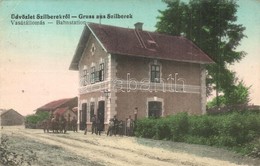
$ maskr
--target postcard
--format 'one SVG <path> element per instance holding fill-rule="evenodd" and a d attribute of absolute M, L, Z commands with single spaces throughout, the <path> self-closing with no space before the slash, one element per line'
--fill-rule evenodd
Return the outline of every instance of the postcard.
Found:
<path fill-rule="evenodd" d="M 259 122 L 260 96 L 260 67 L 258 60 L 260 37 L 260 2 L 256 0 L 223 1 L 181 0 L 99 0 L 83 0 L 69 1 L 47 0 L 43 1 L 25 0 L 1 0 L 0 5 L 0 99 L 1 125 L 1 147 L 5 156 L 0 160 L 3 165 L 31 165 L 149 165 L 232 165 L 241 164 L 258 165 L 260 161 L 257 139 L 259 135 L 255 128 L 243 122 Z M 233 133 L 227 126 L 238 127 Z M 245 127 L 235 126 L 236 122 Z M 240 113 L 246 110 L 248 114 Z M 235 154 L 236 149 L 239 153 Z"/>

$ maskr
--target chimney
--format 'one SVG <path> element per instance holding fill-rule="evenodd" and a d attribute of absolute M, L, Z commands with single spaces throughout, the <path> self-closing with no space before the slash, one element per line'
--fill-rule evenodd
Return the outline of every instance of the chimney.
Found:
<path fill-rule="evenodd" d="M 134 24 L 135 28 L 135 30 L 142 30 L 143 23 L 142 22 L 138 22 Z"/>

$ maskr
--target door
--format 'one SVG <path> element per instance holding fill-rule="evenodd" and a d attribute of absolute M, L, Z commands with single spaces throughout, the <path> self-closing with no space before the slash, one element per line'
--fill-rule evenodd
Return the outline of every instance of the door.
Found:
<path fill-rule="evenodd" d="M 87 114 L 87 103 L 83 103 L 82 106 L 81 114 L 80 121 L 81 119 L 80 124 L 80 130 L 84 130 L 86 128 Z"/>
<path fill-rule="evenodd" d="M 105 112 L 105 101 L 99 101 L 98 104 L 98 113 L 97 114 L 99 115 L 97 115 L 100 121 L 100 125 L 102 132 L 104 130 L 104 126 Z"/>
<path fill-rule="evenodd" d="M 92 102 L 90 104 L 90 121 L 93 122 L 91 120 L 95 113 L 94 114 L 95 110 L 95 104 L 96 103 Z"/>
<path fill-rule="evenodd" d="M 154 101 L 150 101 L 152 102 L 148 102 L 148 117 L 151 117 L 158 118 L 162 116 L 162 102 Z"/>

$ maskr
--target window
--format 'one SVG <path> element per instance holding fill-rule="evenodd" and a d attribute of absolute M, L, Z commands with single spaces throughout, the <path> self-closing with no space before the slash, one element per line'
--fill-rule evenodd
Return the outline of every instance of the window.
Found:
<path fill-rule="evenodd" d="M 101 63 L 100 66 L 99 77 L 99 81 L 104 81 L 104 63 Z"/>
<path fill-rule="evenodd" d="M 96 82 L 104 81 L 104 63 L 101 63 L 99 67 L 99 69 L 100 70 L 96 71 L 94 66 L 92 67 L 91 68 L 91 76 L 90 81 L 92 84 Z"/>
<path fill-rule="evenodd" d="M 96 49 L 94 43 L 93 43 L 91 48 L 90 51 L 93 56 L 94 54 Z"/>
<path fill-rule="evenodd" d="M 162 102 L 156 101 L 152 101 L 148 102 L 148 117 L 151 117 L 158 118 L 162 116 Z"/>
<path fill-rule="evenodd" d="M 99 71 L 96 71 L 95 74 L 95 82 L 99 82 Z"/>
<path fill-rule="evenodd" d="M 151 65 L 151 82 L 158 83 L 160 83 L 160 65 Z"/>
<path fill-rule="evenodd" d="M 82 77 L 83 82 L 83 86 L 86 86 L 88 83 L 88 73 L 87 69 L 84 69 L 83 72 L 83 79 Z"/>
<path fill-rule="evenodd" d="M 91 79 L 90 77 L 91 80 L 90 81 L 92 84 L 95 83 L 95 67 L 91 67 Z"/>

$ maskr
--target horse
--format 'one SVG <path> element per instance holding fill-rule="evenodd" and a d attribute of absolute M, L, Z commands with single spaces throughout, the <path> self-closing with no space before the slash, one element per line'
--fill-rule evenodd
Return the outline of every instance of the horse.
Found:
<path fill-rule="evenodd" d="M 74 117 L 71 122 L 71 128 L 73 132 L 77 132 L 77 121 Z"/>
<path fill-rule="evenodd" d="M 64 133 L 65 134 L 67 130 L 67 121 L 63 116 L 59 121 L 59 127 L 60 133 Z"/>
<path fill-rule="evenodd" d="M 52 118 L 51 121 L 51 128 L 54 134 L 55 132 L 58 133 L 59 131 L 59 120 L 56 118 Z"/>
<path fill-rule="evenodd" d="M 42 121 L 42 126 L 45 134 L 46 132 L 49 133 L 49 130 L 51 126 L 51 120 L 50 119 L 46 119 Z"/>

